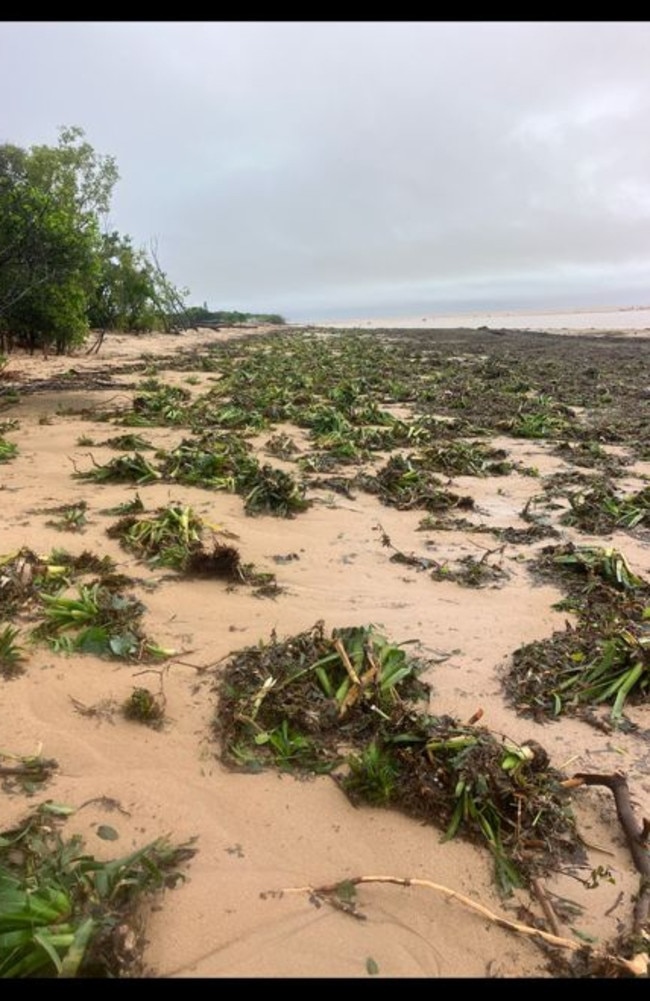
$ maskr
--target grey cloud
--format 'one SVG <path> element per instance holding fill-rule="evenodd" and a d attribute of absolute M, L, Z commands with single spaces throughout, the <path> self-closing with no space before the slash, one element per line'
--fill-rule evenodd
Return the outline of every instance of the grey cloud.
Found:
<path fill-rule="evenodd" d="M 97 151 L 115 154 L 121 172 L 110 221 L 143 245 L 156 238 L 165 270 L 199 302 L 207 300 L 213 308 L 274 309 L 290 315 L 382 308 L 402 313 L 449 302 L 537 305 L 543 300 L 594 302 L 593 295 L 641 296 L 650 270 L 650 140 L 646 126 L 650 97 L 649 24 L 642 22 L 307 22 L 133 22 L 14 23 L 0 24 L 0 84 L 11 99 L 2 111 L 0 140 L 26 144 L 55 141 L 58 124 L 81 124 Z"/>

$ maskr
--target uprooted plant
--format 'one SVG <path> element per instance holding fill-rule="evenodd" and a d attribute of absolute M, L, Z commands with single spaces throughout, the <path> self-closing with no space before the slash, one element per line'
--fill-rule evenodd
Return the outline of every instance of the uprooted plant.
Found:
<path fill-rule="evenodd" d="M 238 549 L 227 542 L 218 540 L 219 534 L 229 535 L 215 527 L 207 525 L 188 505 L 172 503 L 158 509 L 151 515 L 140 513 L 127 514 L 106 531 L 110 537 L 119 539 L 121 545 L 151 566 L 170 568 L 187 577 L 212 577 L 225 580 L 232 584 L 241 583 L 253 585 L 260 593 L 271 594 L 279 591 L 273 574 L 256 571 L 252 565 L 243 563 Z"/>
<path fill-rule="evenodd" d="M 3 979 L 41 977 L 79 977 L 110 978 L 142 975 L 144 943 L 141 904 L 185 878 L 179 868 L 197 852 L 190 843 L 175 846 L 165 838 L 159 838 L 123 857 L 103 862 L 86 853 L 80 836 L 65 838 L 59 829 L 64 817 L 75 811 L 45 803 L 16 827 L 0 833 L 0 975 Z"/>
<path fill-rule="evenodd" d="M 46 641 L 55 652 L 91 653 L 98 656 L 124 660 L 167 659 L 173 652 L 163 648 L 145 635 L 141 626 L 141 619 L 146 607 L 137 599 L 97 581 L 90 584 L 79 584 L 75 595 L 64 592 L 41 595 L 45 619 L 31 632 L 34 639 Z"/>
<path fill-rule="evenodd" d="M 203 523 L 189 506 L 173 503 L 163 508 L 159 508 L 153 516 L 147 517 L 141 514 L 127 514 L 107 530 L 107 535 L 112 538 L 117 538 L 123 547 L 151 565 L 169 567 L 180 571 L 185 570 L 192 553 L 201 547 Z"/>

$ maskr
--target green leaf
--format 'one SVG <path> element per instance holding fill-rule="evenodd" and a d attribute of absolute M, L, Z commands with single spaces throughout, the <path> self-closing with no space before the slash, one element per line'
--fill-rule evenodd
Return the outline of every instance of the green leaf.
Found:
<path fill-rule="evenodd" d="M 366 969 L 369 975 L 373 976 L 379 974 L 379 967 L 375 960 L 371 957 L 368 957 L 366 961 Z"/>
<path fill-rule="evenodd" d="M 96 921 L 92 918 L 87 918 L 85 922 L 78 927 L 75 933 L 74 940 L 67 952 L 63 960 L 59 974 L 61 977 L 75 977 L 77 974 L 89 943 L 93 934 L 96 930 Z"/>
<path fill-rule="evenodd" d="M 76 808 L 63 804 L 56 803 L 52 801 L 46 801 L 40 805 L 39 810 L 42 812 L 51 814 L 57 816 L 68 816 L 76 812 Z"/>
<path fill-rule="evenodd" d="M 574 927 L 570 928 L 574 934 L 581 940 L 589 944 L 597 943 L 598 939 L 594 936 L 579 930 Z"/>
<path fill-rule="evenodd" d="M 137 643 L 136 639 L 132 633 L 127 632 L 126 634 L 111 636 L 109 640 L 109 647 L 114 656 L 124 658 L 131 656 L 137 651 Z"/>
<path fill-rule="evenodd" d="M 33 937 L 35 942 L 44 950 L 52 963 L 58 975 L 62 974 L 62 964 L 58 953 L 49 940 L 46 932 L 40 933 L 36 932 Z"/>
<path fill-rule="evenodd" d="M 340 900 L 346 903 L 353 903 L 356 897 L 356 888 L 355 884 L 349 881 L 343 881 L 336 886 L 336 893 Z"/>
<path fill-rule="evenodd" d="M 502 769 L 506 771 L 513 770 L 517 765 L 521 763 L 522 758 L 516 754 L 513 753 L 506 755 L 501 764 Z"/>

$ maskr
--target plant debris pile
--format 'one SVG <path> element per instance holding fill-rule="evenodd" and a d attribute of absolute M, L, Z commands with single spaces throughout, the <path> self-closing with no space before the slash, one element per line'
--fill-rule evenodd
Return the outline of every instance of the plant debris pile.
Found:
<path fill-rule="evenodd" d="M 137 451 L 132 455 L 120 455 L 102 465 L 95 462 L 89 470 L 75 472 L 77 478 L 101 483 L 114 482 L 129 482 L 141 486 L 158 481 L 171 482 L 240 494 L 243 498 L 245 512 L 249 515 L 267 514 L 288 518 L 309 508 L 310 503 L 305 497 L 305 487 L 285 471 L 259 462 L 251 453 L 249 444 L 243 439 L 231 434 L 227 435 L 209 432 L 195 439 L 185 438 L 170 452 L 156 451 L 157 467 Z"/>
<path fill-rule="evenodd" d="M 404 456 L 400 454 L 392 455 L 385 466 L 374 475 L 360 473 L 356 480 L 360 487 L 370 493 L 378 494 L 383 503 L 401 510 L 420 509 L 431 511 L 447 510 L 453 508 L 470 509 L 474 507 L 474 500 L 468 496 L 460 496 L 444 488 L 439 478 L 434 475 L 417 455 Z"/>
<path fill-rule="evenodd" d="M 626 704 L 646 702 L 650 691 L 650 585 L 632 571 L 623 555 L 615 549 L 569 544 L 544 548 L 531 569 L 543 579 L 560 580 L 569 594 L 560 606 L 576 615 L 577 624 L 567 623 L 565 630 L 556 632 L 548 639 L 523 645 L 514 652 L 511 666 L 504 682 L 506 691 L 519 712 L 533 716 L 539 720 L 558 718 L 563 712 L 580 715 L 599 726 L 632 726 L 622 713 Z M 594 715 L 594 708 L 610 706 L 608 722 Z"/>
<path fill-rule="evenodd" d="M 405 554 L 393 545 L 390 538 L 380 524 L 375 527 L 379 531 L 382 546 L 392 549 L 391 562 L 414 567 L 419 571 L 426 570 L 432 579 L 438 581 L 453 581 L 461 586 L 475 588 L 488 587 L 499 587 L 509 579 L 509 571 L 503 567 L 501 559 L 490 564 L 489 557 L 496 553 L 502 557 L 504 546 L 485 551 L 480 560 L 470 554 L 460 558 L 453 566 L 447 562 L 440 562 L 429 556 L 421 556 L 413 554 Z"/>
<path fill-rule="evenodd" d="M 57 816 L 57 810 L 44 804 L 17 827 L 0 833 L 0 978 L 49 977 L 96 977 L 110 978 L 142 975 L 143 927 L 139 916 L 142 902 L 185 878 L 178 869 L 196 854 L 190 843 L 174 847 L 166 838 L 160 838 L 126 856 L 103 863 L 83 852 L 83 843 L 78 836 L 66 839 L 60 832 L 61 816 Z"/>
<path fill-rule="evenodd" d="M 87 550 L 76 556 L 62 550 L 54 550 L 45 558 L 25 547 L 19 551 L 2 557 L 0 561 L 0 672 L 7 678 L 23 672 L 26 657 L 17 643 L 18 629 L 11 625 L 2 626 L 2 619 L 42 620 L 30 630 L 31 640 L 47 642 L 55 652 L 74 652 L 93 653 L 102 657 L 130 660 L 165 659 L 170 653 L 145 636 L 141 622 L 146 607 L 126 590 L 133 583 L 129 577 L 115 573 L 115 563 L 108 557 L 98 557 Z"/>
<path fill-rule="evenodd" d="M 151 517 L 144 514 L 127 514 L 106 530 L 109 537 L 117 538 L 122 546 L 153 567 L 167 567 L 186 577 L 211 577 L 227 581 L 232 584 L 240 583 L 252 585 L 261 593 L 269 595 L 280 592 L 274 574 L 257 572 L 252 565 L 243 563 L 238 549 L 216 539 L 216 530 L 211 530 L 211 540 L 206 543 L 207 526 L 188 505 L 173 503 L 157 509 Z"/>
<path fill-rule="evenodd" d="M 231 767 L 252 771 L 271 766 L 303 776 L 332 773 L 353 802 L 393 807 L 443 830 L 447 839 L 458 833 L 488 846 L 494 856 L 499 885 L 507 891 L 555 860 L 582 856 L 560 774 L 550 769 L 545 751 L 532 741 L 519 746 L 476 725 L 463 725 L 447 716 L 436 717 L 416 708 L 429 697 L 429 688 L 419 677 L 427 663 L 409 658 L 401 647 L 392 644 L 372 626 L 335 629 L 328 638 L 320 621 L 310 630 L 281 642 L 274 635 L 269 643 L 244 649 L 233 655 L 218 677 L 219 700 L 215 721 L 223 761 Z"/>
<path fill-rule="evenodd" d="M 582 490 L 567 493 L 570 509 L 561 518 L 562 524 L 569 525 L 581 532 L 592 534 L 606 534 L 617 528 L 632 529 L 638 526 L 650 526 L 650 488 L 646 487 L 629 496 L 621 496 L 607 479 L 599 478 Z"/>
<path fill-rule="evenodd" d="M 45 618 L 33 631 L 33 638 L 47 641 L 55 652 L 88 653 L 103 657 L 135 661 L 166 658 L 171 654 L 152 641 L 142 631 L 141 620 L 146 608 L 137 598 L 99 582 L 89 584 L 80 583 L 74 595 L 64 590 L 52 595 L 42 594 Z"/>
<path fill-rule="evenodd" d="M 86 550 L 76 557 L 63 550 L 53 550 L 48 558 L 38 555 L 27 546 L 16 552 L 0 556 L 0 618 L 10 618 L 22 611 L 29 611 L 38 601 L 41 593 L 52 593 L 84 574 L 96 574 L 105 579 L 113 574 L 116 565 L 108 556 L 100 558 Z"/>

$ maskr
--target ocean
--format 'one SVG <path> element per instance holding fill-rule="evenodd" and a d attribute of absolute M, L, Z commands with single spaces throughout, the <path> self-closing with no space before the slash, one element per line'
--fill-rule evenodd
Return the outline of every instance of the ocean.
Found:
<path fill-rule="evenodd" d="M 603 332 L 608 331 L 650 333 L 650 306 L 628 306 L 562 310 L 512 311 L 493 311 L 438 314 L 433 312 L 416 316 L 399 316 L 328 320 L 324 319 L 309 321 L 310 325 L 344 329 L 367 329 L 390 328 L 413 329 L 478 328 L 578 332 Z"/>

